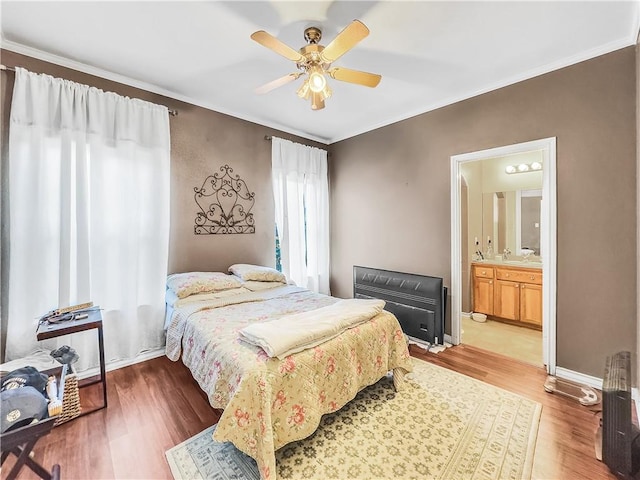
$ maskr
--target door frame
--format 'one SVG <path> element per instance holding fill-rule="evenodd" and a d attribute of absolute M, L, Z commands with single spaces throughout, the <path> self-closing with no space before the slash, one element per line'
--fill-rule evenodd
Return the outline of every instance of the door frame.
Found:
<path fill-rule="evenodd" d="M 455 345 L 459 344 L 461 339 L 462 281 L 461 194 L 461 175 L 460 166 L 465 163 L 533 151 L 541 151 L 543 156 L 543 180 L 541 210 L 541 249 L 543 268 L 543 320 L 542 324 L 543 340 L 543 360 L 550 375 L 555 375 L 556 365 L 556 309 L 557 287 L 557 227 L 556 136 L 542 139 L 484 150 L 451 156 L 451 335 L 445 339 Z"/>

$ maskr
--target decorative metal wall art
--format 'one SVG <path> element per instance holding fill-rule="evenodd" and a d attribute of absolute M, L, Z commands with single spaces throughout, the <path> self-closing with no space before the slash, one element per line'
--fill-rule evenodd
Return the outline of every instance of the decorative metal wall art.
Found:
<path fill-rule="evenodd" d="M 194 197 L 200 211 L 196 214 L 194 231 L 196 235 L 215 234 L 236 234 L 255 233 L 255 227 L 253 215 L 251 211 L 255 202 L 255 193 L 249 191 L 245 181 L 241 179 L 239 175 L 232 176 L 233 169 L 227 164 L 219 168 L 221 173 L 216 173 L 207 177 L 200 188 L 194 187 L 195 193 Z"/>

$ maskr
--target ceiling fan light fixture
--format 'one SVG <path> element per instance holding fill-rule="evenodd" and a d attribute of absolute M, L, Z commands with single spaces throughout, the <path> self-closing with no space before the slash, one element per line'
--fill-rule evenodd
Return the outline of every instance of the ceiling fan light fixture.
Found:
<path fill-rule="evenodd" d="M 303 83 L 299 89 L 297 90 L 297 94 L 299 98 L 307 100 L 310 97 L 311 91 L 308 78 L 307 80 L 306 78 Z"/>
<path fill-rule="evenodd" d="M 322 71 L 319 67 L 315 66 L 310 69 L 308 83 L 309 81 L 309 86 L 312 91 L 316 93 L 320 92 L 324 90 L 327 84 L 326 79 Z"/>
<path fill-rule="evenodd" d="M 324 101 L 325 100 L 332 96 L 332 91 L 330 87 L 327 84 L 324 89 L 320 92 L 318 93 Z"/>
<path fill-rule="evenodd" d="M 312 110 L 319 110 L 324 108 L 325 106 L 323 95 L 322 91 L 317 93 L 312 91 L 311 96 L 311 106 Z"/>
<path fill-rule="evenodd" d="M 307 45 L 296 51 L 272 35 L 262 30 L 252 33 L 251 39 L 280 55 L 294 62 L 299 71 L 282 77 L 266 84 L 256 89 L 256 93 L 266 93 L 276 88 L 284 85 L 306 74 L 303 84 L 296 91 L 298 97 L 307 100 L 311 99 L 311 106 L 313 110 L 319 110 L 325 107 L 324 101 L 332 95 L 327 76 L 339 81 L 375 88 L 381 80 L 381 75 L 338 67 L 330 68 L 332 63 L 346 53 L 369 34 L 368 28 L 358 20 L 353 20 L 325 47 L 319 43 L 322 37 L 322 33 L 319 27 L 310 27 L 305 30 L 304 34 Z"/>

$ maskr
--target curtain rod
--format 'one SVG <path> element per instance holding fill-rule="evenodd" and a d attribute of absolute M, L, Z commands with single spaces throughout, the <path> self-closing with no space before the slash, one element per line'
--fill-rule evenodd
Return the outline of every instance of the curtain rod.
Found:
<path fill-rule="evenodd" d="M 272 140 L 272 136 L 270 135 L 265 135 L 264 138 L 264 140 L 268 140 L 266 141 Z M 332 156 L 331 152 L 327 152 L 327 155 L 328 157 Z"/>
<path fill-rule="evenodd" d="M 15 67 L 7 66 L 3 64 L 0 64 L 0 71 L 4 71 L 15 72 Z M 177 116 L 179 112 L 175 109 L 169 109 L 167 106 L 169 115 L 173 116 Z"/>

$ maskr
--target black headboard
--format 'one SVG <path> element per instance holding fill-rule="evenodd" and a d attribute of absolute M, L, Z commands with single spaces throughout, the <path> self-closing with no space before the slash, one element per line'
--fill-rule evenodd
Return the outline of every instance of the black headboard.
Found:
<path fill-rule="evenodd" d="M 397 317 L 404 333 L 414 338 L 434 344 L 442 344 L 444 340 L 444 322 L 446 307 L 447 289 L 443 285 L 443 278 L 390 271 L 358 266 L 354 266 L 354 298 L 372 298 L 381 299 L 386 301 L 385 309 Z"/>

